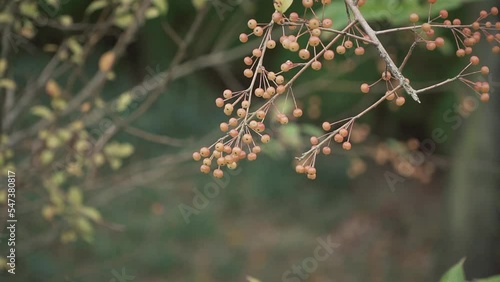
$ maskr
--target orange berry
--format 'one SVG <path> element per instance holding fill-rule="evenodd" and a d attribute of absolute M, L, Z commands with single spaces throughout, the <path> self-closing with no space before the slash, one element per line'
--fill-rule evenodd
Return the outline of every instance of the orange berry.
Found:
<path fill-rule="evenodd" d="M 198 152 L 194 152 L 192 156 L 195 161 L 197 161 L 201 160 L 201 154 Z"/>
<path fill-rule="evenodd" d="M 331 125 L 330 123 L 325 121 L 322 125 L 323 130 L 328 131 L 332 130 L 331 129 Z"/>
<path fill-rule="evenodd" d="M 324 20 L 323 18 L 322 24 L 324 28 L 329 28 L 333 26 L 333 21 L 331 19 L 327 18 L 325 18 Z"/>
<path fill-rule="evenodd" d="M 490 71 L 488 67 L 487 66 L 483 66 L 481 69 L 482 76 L 483 74 L 484 76 L 488 75 Z"/>
<path fill-rule="evenodd" d="M 310 20 L 308 24 L 309 28 L 311 29 L 315 29 L 319 27 L 320 26 L 320 22 L 316 19 L 314 19 L 314 18 Z"/>
<path fill-rule="evenodd" d="M 383 75 L 381 76 L 383 80 L 387 81 L 391 80 L 392 76 L 390 72 L 389 71 L 385 71 L 381 74 Z"/>
<path fill-rule="evenodd" d="M 410 22 L 415 23 L 419 21 L 419 17 L 418 14 L 414 13 L 413 12 L 410 16 Z"/>
<path fill-rule="evenodd" d="M 360 88 L 362 93 L 369 93 L 370 89 L 370 87 L 367 83 L 363 83 Z"/>
<path fill-rule="evenodd" d="M 396 99 L 396 104 L 397 106 L 401 106 L 405 104 L 405 98 L 401 96 Z"/>
<path fill-rule="evenodd" d="M 311 8 L 313 6 L 314 2 L 313 0 L 302 0 L 302 5 L 306 8 Z"/>
<path fill-rule="evenodd" d="M 242 138 L 242 141 L 247 144 L 250 144 L 253 140 L 252 135 L 250 134 L 244 134 Z"/>
<path fill-rule="evenodd" d="M 254 27 L 253 34 L 259 37 L 263 35 L 263 31 L 264 31 L 262 27 L 256 27 L 255 29 Z"/>
<path fill-rule="evenodd" d="M 240 34 L 239 38 L 240 42 L 245 43 L 248 41 L 248 35 L 243 33 L 241 34 Z"/>
<path fill-rule="evenodd" d="M 480 100 L 485 103 L 489 101 L 490 97 L 491 96 L 487 93 L 483 93 L 482 95 L 481 93 Z"/>
<path fill-rule="evenodd" d="M 262 51 L 260 49 L 256 48 L 252 51 L 252 55 L 258 58 L 262 56 Z"/>
<path fill-rule="evenodd" d="M 445 42 L 445 40 L 441 37 L 437 37 L 435 40 L 435 42 L 436 46 L 440 47 L 444 46 Z"/>
<path fill-rule="evenodd" d="M 316 174 L 317 171 L 316 168 L 312 167 L 309 167 L 307 170 L 307 174 Z"/>
<path fill-rule="evenodd" d="M 459 49 L 456 51 L 456 55 L 459 57 L 464 57 L 466 52 L 465 51 L 464 49 Z"/>
<path fill-rule="evenodd" d="M 261 137 L 261 142 L 264 143 L 269 143 L 271 138 L 270 137 L 270 136 L 266 134 Z"/>
<path fill-rule="evenodd" d="M 234 138 L 238 136 L 239 132 L 237 130 L 233 129 L 229 131 L 229 135 Z"/>
<path fill-rule="evenodd" d="M 238 120 L 235 118 L 230 118 L 229 121 L 229 125 L 232 127 L 236 127 L 238 123 Z"/>
<path fill-rule="evenodd" d="M 224 148 L 224 144 L 220 142 L 215 145 L 215 150 L 219 152 L 222 152 Z"/>
<path fill-rule="evenodd" d="M 222 178 L 224 174 L 222 170 L 220 169 L 216 169 L 215 171 L 214 169 L 213 176 L 217 178 Z"/>
<path fill-rule="evenodd" d="M 347 137 L 348 135 L 348 130 L 344 128 L 343 128 L 339 130 L 339 134 L 343 137 Z"/>
<path fill-rule="evenodd" d="M 347 151 L 352 149 L 352 144 L 349 142 L 347 141 L 342 144 L 342 148 L 345 150 L 347 150 Z"/>
<path fill-rule="evenodd" d="M 229 125 L 226 123 L 224 122 L 220 124 L 220 130 L 223 132 L 227 132 L 229 129 Z"/>
<path fill-rule="evenodd" d="M 325 59 L 326 60 L 333 60 L 335 55 L 335 53 L 331 50 L 327 50 L 323 55 L 323 56 Z"/>
<path fill-rule="evenodd" d="M 257 159 L 257 154 L 253 153 L 249 153 L 247 156 L 247 158 L 249 161 L 253 161 Z"/>
<path fill-rule="evenodd" d="M 304 173 L 305 171 L 305 170 L 304 166 L 300 165 L 297 165 L 295 168 L 296 172 L 300 174 Z"/>
<path fill-rule="evenodd" d="M 311 180 L 315 180 L 317 176 L 316 174 L 307 174 L 307 178 Z M 363 0 L 359 0 L 358 5 L 359 7 L 359 3 L 362 1 L 365 1 Z"/>
<path fill-rule="evenodd" d="M 427 42 L 426 47 L 427 50 L 431 51 L 435 50 L 437 46 L 435 42 L 429 41 L 431 42 Z"/>
<path fill-rule="evenodd" d="M 247 57 L 244 58 L 244 61 L 245 65 L 249 66 L 253 64 L 253 60 L 252 58 L 247 56 Z"/>
<path fill-rule="evenodd" d="M 323 147 L 322 149 L 322 153 L 325 155 L 330 155 L 331 153 L 331 148 L 329 147 Z"/>
<path fill-rule="evenodd" d="M 276 41 L 272 40 L 268 40 L 266 43 L 267 48 L 272 49 L 274 49 L 276 46 Z"/>
<path fill-rule="evenodd" d="M 210 156 L 210 150 L 206 147 L 204 147 L 200 149 L 200 153 L 202 157 L 206 157 L 205 158 Z"/>
<path fill-rule="evenodd" d="M 303 115 L 303 111 L 301 109 L 297 108 L 298 109 L 294 109 L 293 114 L 293 116 L 297 118 L 302 116 Z"/>
<path fill-rule="evenodd" d="M 322 67 L 322 63 L 318 61 L 314 61 L 311 65 L 311 68 L 314 70 L 320 70 Z"/>
<path fill-rule="evenodd" d="M 256 154 L 260 153 L 261 151 L 261 147 L 259 146 L 255 146 L 252 148 L 252 152 Z"/>
<path fill-rule="evenodd" d="M 343 142 L 344 138 L 343 136 L 339 134 L 335 134 L 334 137 L 334 141 L 338 143 L 339 143 Z"/>
<path fill-rule="evenodd" d="M 276 12 L 275 11 L 272 15 L 272 18 L 275 23 L 279 23 L 283 20 L 283 16 L 282 13 Z"/>
<path fill-rule="evenodd" d="M 476 56 L 472 56 L 470 59 L 470 63 L 473 65 L 478 65 L 480 61 L 478 57 Z"/>
<path fill-rule="evenodd" d="M 206 165 L 202 165 L 200 168 L 200 171 L 203 173 L 208 174 L 210 171 L 210 167 Z"/>
<path fill-rule="evenodd" d="M 249 28 L 253 30 L 256 26 L 257 28 L 257 21 L 254 19 L 250 19 L 247 24 Z"/>
<path fill-rule="evenodd" d="M 431 25 L 429 23 L 425 23 L 421 25 L 423 26 L 421 27 L 424 32 L 429 32 L 427 31 L 431 30 Z"/>
<path fill-rule="evenodd" d="M 299 51 L 299 57 L 302 59 L 306 60 L 310 58 L 310 53 L 307 49 L 303 49 Z"/>
<path fill-rule="evenodd" d="M 253 72 L 251 69 L 245 69 L 244 72 L 244 76 L 248 78 L 252 78 L 254 73 Z"/>
<path fill-rule="evenodd" d="M 444 19 L 448 18 L 448 11 L 446 10 L 441 10 L 439 14 L 440 14 L 440 17 Z"/>
<path fill-rule="evenodd" d="M 310 45 L 314 47 L 318 46 L 321 42 L 320 38 L 317 36 L 311 36 L 308 41 Z"/>
<path fill-rule="evenodd" d="M 364 55 L 365 51 L 366 50 L 362 47 L 359 47 L 355 48 L 355 54 L 359 56 Z"/>
<path fill-rule="evenodd" d="M 221 98 L 217 98 L 215 101 L 216 106 L 220 108 L 222 108 L 224 105 L 224 100 Z"/>
<path fill-rule="evenodd" d="M 203 160 L 203 164 L 209 166 L 212 164 L 212 160 L 210 158 L 206 158 L 204 159 Z"/>

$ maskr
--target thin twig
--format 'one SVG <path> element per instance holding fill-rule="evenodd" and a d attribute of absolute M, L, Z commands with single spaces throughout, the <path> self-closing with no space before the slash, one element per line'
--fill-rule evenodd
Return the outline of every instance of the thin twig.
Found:
<path fill-rule="evenodd" d="M 375 42 L 375 45 L 378 50 L 381 57 L 387 64 L 393 75 L 398 79 L 400 83 L 408 94 L 416 101 L 420 103 L 420 101 L 415 90 L 412 87 L 406 80 L 406 79 L 395 64 L 386 50 L 379 40 L 376 33 L 367 22 L 361 12 L 352 0 L 344 0 L 349 7 L 353 13 L 357 21 L 358 21 L 372 41 Z"/>

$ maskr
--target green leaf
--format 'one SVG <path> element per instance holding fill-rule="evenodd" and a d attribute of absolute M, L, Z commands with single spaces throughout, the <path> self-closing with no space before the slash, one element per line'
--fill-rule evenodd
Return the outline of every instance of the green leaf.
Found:
<path fill-rule="evenodd" d="M 91 14 L 96 11 L 102 9 L 108 5 L 107 1 L 105 0 L 97 0 L 99 1 L 95 1 L 90 4 L 85 11 L 86 14 Z"/>
<path fill-rule="evenodd" d="M 193 6 L 198 10 L 200 9 L 206 5 L 207 1 L 208 0 L 192 0 Z"/>
<path fill-rule="evenodd" d="M 82 207 L 80 210 L 81 213 L 85 216 L 97 223 L 101 221 L 102 219 L 100 212 L 96 209 L 91 207 Z"/>
<path fill-rule="evenodd" d="M 81 192 L 77 187 L 74 186 L 69 189 L 67 196 L 68 201 L 74 206 L 80 206 L 83 200 L 83 196 Z"/>
<path fill-rule="evenodd" d="M 39 105 L 32 107 L 31 110 L 30 110 L 33 115 L 38 116 L 42 118 L 50 120 L 53 119 L 54 116 L 51 110 L 44 106 Z"/>
<path fill-rule="evenodd" d="M 153 7 L 152 7 L 147 9 L 145 14 L 147 19 L 152 19 L 156 18 L 160 16 L 160 13 L 158 9 Z"/>
<path fill-rule="evenodd" d="M 465 261 L 465 257 L 463 259 L 447 271 L 441 279 L 440 282 L 464 282 L 466 281 L 465 274 L 463 269 L 463 265 Z"/>
<path fill-rule="evenodd" d="M 67 41 L 68 46 L 73 53 L 74 54 L 77 56 L 83 53 L 83 49 L 81 45 L 76 39 L 77 38 L 71 37 L 73 38 L 69 38 Z"/>
<path fill-rule="evenodd" d="M 500 282 L 500 275 L 495 275 L 497 276 L 493 276 L 488 278 L 479 279 L 473 281 L 475 282 Z"/>
<path fill-rule="evenodd" d="M 132 94 L 130 92 L 126 92 L 121 95 L 120 96 L 116 102 L 116 106 L 115 110 L 118 112 L 122 112 L 127 109 L 127 108 L 130 104 L 132 102 L 133 98 Z"/>
<path fill-rule="evenodd" d="M 15 90 L 16 88 L 16 84 L 13 80 L 9 79 L 0 79 L 0 88 L 5 88 L 11 90 Z"/>
<path fill-rule="evenodd" d="M 395 25 L 398 24 L 409 24 L 409 16 L 412 12 L 421 15 L 421 19 L 427 19 L 427 16 L 429 8 L 427 1 L 403 0 L 370 0 L 362 7 L 360 9 L 367 21 L 381 21 L 386 20 Z M 325 10 L 325 15 L 334 19 L 339 19 L 334 22 L 334 28 L 341 28 L 345 26 L 347 22 L 347 20 L 344 1 L 333 1 Z M 460 1 L 454 0 L 441 0 L 433 4 L 431 18 L 437 15 L 441 9 L 453 10 L 467 3 L 476 2 L 480 2 L 480 0 L 464 0 Z"/>
<path fill-rule="evenodd" d="M 122 14 L 124 15 L 117 16 L 114 21 L 114 24 L 118 27 L 124 29 L 134 22 L 134 16 L 130 14 Z"/>
<path fill-rule="evenodd" d="M 36 3 L 37 2 L 21 2 L 19 6 L 19 10 L 21 14 L 25 16 L 33 19 L 38 17 L 39 15 L 38 7 Z"/>
<path fill-rule="evenodd" d="M 92 236 L 93 232 L 93 228 L 91 223 L 87 219 L 83 217 L 79 217 L 76 222 L 76 227 L 81 235 L 84 239 Z"/>
<path fill-rule="evenodd" d="M 153 4 L 158 10 L 161 15 L 163 15 L 167 14 L 168 10 L 168 4 L 167 0 L 153 0 Z"/>
<path fill-rule="evenodd" d="M 0 23 L 9 23 L 13 21 L 14 19 L 14 18 L 11 14 L 5 13 L 0 13 Z"/>
<path fill-rule="evenodd" d="M 119 169 L 122 165 L 122 161 L 120 159 L 114 158 L 110 158 L 109 161 L 110 167 L 114 170 L 115 170 Z"/>
<path fill-rule="evenodd" d="M 40 160 L 43 165 L 44 165 L 48 164 L 52 162 L 54 158 L 54 152 L 53 152 L 49 150 L 45 150 L 41 152 L 40 156 Z"/>
<path fill-rule="evenodd" d="M 258 279 L 254 278 L 250 276 L 248 276 L 245 278 L 249 281 L 247 282 L 262 282 Z"/>

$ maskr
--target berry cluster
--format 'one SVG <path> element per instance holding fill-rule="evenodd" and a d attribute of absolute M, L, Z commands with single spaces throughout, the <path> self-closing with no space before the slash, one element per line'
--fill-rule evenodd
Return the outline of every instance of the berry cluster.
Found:
<path fill-rule="evenodd" d="M 324 122 L 322 126 L 326 133 L 322 136 L 310 138 L 311 148 L 299 158 L 296 168 L 297 173 L 305 173 L 309 179 L 316 179 L 315 159 L 321 153 L 328 155 L 332 153 L 331 143 L 340 143 L 344 150 L 351 150 L 351 133 L 356 120 L 386 100 L 392 101 L 398 106 L 403 106 L 406 101 L 403 91 L 412 96 L 416 101 L 420 102 L 417 95 L 454 81 L 461 81 L 475 91 L 483 102 L 489 100 L 489 86 L 487 82 L 473 81 L 468 78 L 476 74 L 488 75 L 489 67 L 483 66 L 478 70 L 469 70 L 478 66 L 480 61 L 477 56 L 471 56 L 468 64 L 457 76 L 425 88 L 416 90 L 411 87 L 410 82 L 402 73 L 415 47 L 419 44 L 424 44 L 428 51 L 432 51 L 446 44 L 444 37 L 436 37 L 436 29 L 451 30 L 457 45 L 457 56 L 462 57 L 473 53 L 473 48 L 484 36 L 487 41 L 494 44 L 493 53 L 499 53 L 500 23 L 492 23 L 486 19 L 499 13 L 495 6 L 489 12 L 481 11 L 478 19 L 471 24 L 465 25 L 458 19 L 448 20 L 448 11 L 442 10 L 436 18 L 431 19 L 432 5 L 438 0 L 428 0 L 430 7 L 426 22 L 419 24 L 420 18 L 418 14 L 411 14 L 409 19 L 411 24 L 404 27 L 375 31 L 367 23 L 359 9 L 366 1 L 345 0 L 347 10 L 348 24 L 341 30 L 334 29 L 332 19 L 314 11 L 314 0 L 303 0 L 302 4 L 305 9 L 302 17 L 294 11 L 287 16 L 275 11 L 269 23 L 259 23 L 254 19 L 248 20 L 249 33 L 242 33 L 238 39 L 244 44 L 252 37 L 261 38 L 260 43 L 243 61 L 247 67 L 242 74 L 250 80 L 249 88 L 239 91 L 225 90 L 221 98 L 217 98 L 215 103 L 229 117 L 228 121 L 220 124 L 220 129 L 225 135 L 210 146 L 201 148 L 199 152 L 193 153 L 193 158 L 203 163 L 200 169 L 203 173 L 210 173 L 214 166 L 213 175 L 219 178 L 223 177 L 222 167 L 226 166 L 230 169 L 235 169 L 239 160 L 246 159 L 253 161 L 261 151 L 259 143 L 269 143 L 270 135 L 266 133 L 265 119 L 271 114 L 280 124 L 287 124 L 291 116 L 297 118 L 302 116 L 303 112 L 298 106 L 292 88 L 293 82 L 309 68 L 316 71 L 322 70 L 323 62 L 333 60 L 336 55 L 345 55 L 349 50 L 358 57 L 365 54 L 365 46 L 373 46 L 377 48 L 386 67 L 379 80 L 373 83 L 363 83 L 360 88 L 361 93 L 369 93 L 371 88 L 378 83 L 384 83 L 387 90 L 384 95 L 368 108 L 353 117 L 334 122 Z M 400 31 L 410 31 L 414 33 L 415 41 L 401 64 L 396 65 L 379 40 L 379 36 Z M 265 54 L 279 45 L 297 55 L 282 63 L 277 71 L 268 71 L 264 65 Z M 280 110 L 277 103 L 279 99 L 294 105 Z M 321 0 L 323 10 L 332 0 Z M 279 39 L 277 43 L 275 29 L 279 29 Z M 256 100 L 264 102 L 256 105 Z"/>

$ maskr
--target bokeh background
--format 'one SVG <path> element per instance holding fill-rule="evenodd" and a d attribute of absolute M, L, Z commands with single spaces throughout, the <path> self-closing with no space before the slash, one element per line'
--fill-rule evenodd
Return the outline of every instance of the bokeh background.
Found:
<path fill-rule="evenodd" d="M 15 277 L 0 269 L 0 281 L 122 281 L 116 273 L 134 276 L 129 281 L 245 281 L 248 274 L 264 282 L 277 281 L 416 281 L 437 281 L 448 268 L 466 256 L 465 269 L 469 280 L 500 273 L 500 150 L 500 131 L 498 59 L 487 44 L 474 50 L 490 68 L 491 100 L 483 105 L 465 85 L 456 82 L 423 95 L 421 105 L 409 100 L 401 109 L 386 102 L 357 122 L 355 148 L 347 153 L 338 149 L 330 156 L 317 159 L 318 177 L 314 182 L 294 172 L 294 158 L 307 148 L 308 136 L 319 132 L 322 121 L 342 119 L 363 109 L 376 100 L 383 87 L 367 95 L 358 93 L 360 83 L 377 80 L 383 68 L 374 49 L 369 47 L 365 56 L 338 56 L 320 72 L 307 71 L 293 86 L 305 116 L 284 127 L 274 126 L 273 140 L 256 162 L 244 162 L 236 173 L 219 181 L 199 172 L 199 164 L 191 160 L 191 153 L 219 138 L 218 125 L 226 118 L 213 102 L 226 88 L 246 89 L 242 60 L 259 42 L 239 43 L 238 37 L 251 17 L 267 23 L 273 11 L 271 0 L 237 1 L 172 1 L 155 1 L 157 9 L 120 49 L 116 47 L 130 27 L 130 15 L 142 11 L 142 0 L 125 13 L 121 5 L 129 1 L 67 1 L 20 1 L 1 1 L 2 20 L 8 12 L 23 20 L 6 35 L 6 21 L 2 21 L 2 36 L 8 39 L 8 75 L 17 85 L 2 90 L 3 124 L 12 109 L 22 109 L 1 133 L 16 142 L 2 141 L 2 173 L 11 168 L 17 173 L 17 261 Z M 430 52 L 418 46 L 405 72 L 418 89 L 456 75 L 468 60 L 455 58 L 449 33 L 442 34 L 448 41 L 447 48 Z M 405 25 L 412 11 L 426 17 L 427 1 L 408 0 L 384 1 L 368 0 L 367 18 L 379 29 Z M 94 144 L 107 158 L 102 166 L 84 166 L 80 171 L 71 164 L 100 157 L 73 157 L 74 152 L 57 143 L 53 154 L 44 153 L 51 136 L 63 133 L 59 130 L 70 130 L 72 144 L 90 136 L 100 141 Z M 338 247 L 304 279 L 283 280 L 284 273 L 313 255 L 319 240 L 332 240 Z M 450 15 L 471 23 L 482 9 L 490 9 L 494 1 L 437 1 L 449 9 Z M 411 32 L 382 37 L 390 53 L 401 62 L 413 39 Z M 112 74 L 99 75 L 104 53 L 113 49 L 118 53 Z M 274 68 L 294 54 L 278 48 L 268 55 L 268 68 Z M 325 10 L 339 27 L 346 21 L 342 4 Z M 26 20 L 33 11 L 18 9 L 21 2 L 34 3 L 43 22 Z M 200 195 L 216 185 L 219 194 L 205 202 Z M 421 163 L 412 162 L 411 157 L 419 150 L 429 152 Z M 7 233 L 2 227 L 0 252 L 5 258 Z M 3 190 L 0 216 L 3 228 L 7 214 Z M 54 69 L 44 72 L 61 49 Z M 55 124 L 36 124 L 55 115 Z M 138 115 L 123 126 L 115 121 Z M 433 138 L 435 130 L 441 130 L 446 138 Z M 130 99 L 130 93 L 142 93 L 139 100 Z M 290 10 L 300 10 L 300 3 L 295 3 Z M 57 86 L 46 87 L 51 78 Z"/>

